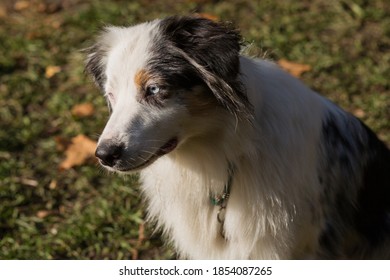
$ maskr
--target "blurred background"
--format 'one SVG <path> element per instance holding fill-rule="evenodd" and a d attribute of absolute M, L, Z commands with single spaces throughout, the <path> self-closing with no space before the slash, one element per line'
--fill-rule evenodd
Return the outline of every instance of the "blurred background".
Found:
<path fill-rule="evenodd" d="M 108 117 L 108 111 L 103 97 L 83 71 L 84 54 L 81 50 L 90 46 L 96 33 L 105 25 L 129 25 L 174 14 L 200 13 L 210 19 L 233 22 L 240 30 L 246 42 L 251 45 L 250 54 L 273 60 L 315 89 L 364 121 L 389 145 L 390 137 L 390 2 L 386 0 L 295 0 L 261 1 L 247 0 L 225 1 L 212 0 L 122 1 L 43 0 L 17 1 L 0 0 L 0 259 L 170 259 L 176 257 L 172 249 L 161 241 L 160 234 L 153 231 L 153 225 L 145 224 L 144 202 L 140 198 L 137 176 L 122 177 L 104 172 L 94 160 L 93 153 L 98 137 Z"/>

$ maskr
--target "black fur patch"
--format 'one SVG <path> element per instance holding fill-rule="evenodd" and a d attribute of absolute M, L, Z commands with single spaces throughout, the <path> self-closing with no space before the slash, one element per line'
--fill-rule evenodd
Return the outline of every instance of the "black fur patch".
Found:
<path fill-rule="evenodd" d="M 201 83 L 207 85 L 218 101 L 226 108 L 240 118 L 245 119 L 252 119 L 252 107 L 247 98 L 244 88 L 238 79 L 239 69 L 239 54 L 241 37 L 235 30 L 223 24 L 214 22 L 207 19 L 196 17 L 180 17 L 174 16 L 162 20 L 160 25 L 163 42 L 157 42 L 155 48 L 155 56 L 150 63 L 162 73 L 169 73 L 169 75 L 164 75 L 169 79 L 180 82 L 181 86 L 192 85 Z"/>
<path fill-rule="evenodd" d="M 339 238 L 339 234 L 336 229 L 335 229 L 333 224 L 326 223 L 322 233 L 319 240 L 319 243 L 322 248 L 326 248 L 326 254 L 324 254 L 328 257 L 331 255 L 337 255 L 338 253 L 338 249 L 339 243 L 338 245 Z"/>
<path fill-rule="evenodd" d="M 383 142 L 381 142 L 371 130 L 363 124 L 361 124 L 368 136 L 368 140 L 365 151 L 366 160 L 363 164 L 363 169 L 362 188 L 359 190 L 357 204 L 357 211 L 355 220 L 355 224 L 359 232 L 363 234 L 372 245 L 378 245 L 386 239 L 390 237 L 390 152 Z"/>
<path fill-rule="evenodd" d="M 205 18 L 195 17 L 180 17 L 174 16 L 162 20 L 161 25 L 162 32 L 168 40 L 172 42 L 175 46 L 191 56 L 196 61 L 203 66 L 209 71 L 223 78 L 234 80 L 239 72 L 239 60 L 238 56 L 240 49 L 241 36 L 235 30 L 223 24 L 214 22 Z"/>
<path fill-rule="evenodd" d="M 324 160 L 319 169 L 319 175 L 323 180 L 323 196 L 321 204 L 324 210 L 325 224 L 319 241 L 324 257 L 331 258 L 340 257 L 354 258 L 372 256 L 372 249 L 386 239 L 390 240 L 390 152 L 371 130 L 358 120 L 349 114 L 340 112 L 335 115 L 330 113 L 323 122 L 322 135 L 322 156 Z M 347 240 L 352 236 L 356 236 L 355 240 Z"/>
<path fill-rule="evenodd" d="M 151 58 L 147 64 L 148 71 L 158 76 L 160 80 L 164 82 L 166 86 L 173 90 L 182 89 L 186 89 L 188 90 L 198 85 L 205 84 L 202 80 L 195 69 L 189 65 L 187 61 L 176 52 L 169 44 L 158 41 L 160 42 L 154 45 L 152 51 L 153 53 Z"/>

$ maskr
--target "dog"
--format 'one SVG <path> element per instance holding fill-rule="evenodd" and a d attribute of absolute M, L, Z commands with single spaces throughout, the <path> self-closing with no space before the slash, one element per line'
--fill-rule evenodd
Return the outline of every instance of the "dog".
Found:
<path fill-rule="evenodd" d="M 175 248 L 180 258 L 189 259 L 385 259 L 390 257 L 390 151 L 361 121 L 310 89 L 270 61 L 251 58 L 241 54 L 242 38 L 233 26 L 194 16 L 172 16 L 128 27 L 106 27 L 87 51 L 86 69 L 106 97 L 111 112 L 110 117 L 98 141 L 96 156 L 106 169 L 123 174 L 140 172 L 141 188 L 147 204 L 148 219 L 156 224 Z"/>

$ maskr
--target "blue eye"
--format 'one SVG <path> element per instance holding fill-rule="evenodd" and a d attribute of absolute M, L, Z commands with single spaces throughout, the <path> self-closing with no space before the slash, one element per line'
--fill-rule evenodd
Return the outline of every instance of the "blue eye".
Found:
<path fill-rule="evenodd" d="M 151 85 L 147 87 L 147 93 L 151 95 L 155 95 L 159 93 L 160 92 L 160 88 L 156 85 Z"/>

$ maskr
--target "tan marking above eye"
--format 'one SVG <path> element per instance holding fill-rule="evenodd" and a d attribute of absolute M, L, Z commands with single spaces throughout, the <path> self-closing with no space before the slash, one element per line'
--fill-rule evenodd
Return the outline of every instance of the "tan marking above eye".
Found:
<path fill-rule="evenodd" d="M 138 88 L 144 87 L 147 82 L 147 81 L 151 79 L 151 75 L 145 70 L 141 69 L 136 74 L 134 78 L 135 83 Z"/>

